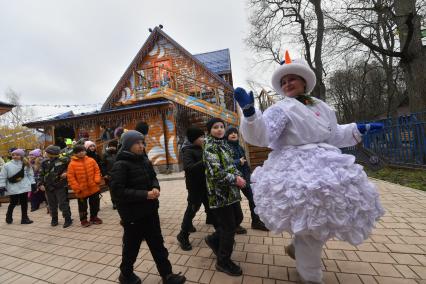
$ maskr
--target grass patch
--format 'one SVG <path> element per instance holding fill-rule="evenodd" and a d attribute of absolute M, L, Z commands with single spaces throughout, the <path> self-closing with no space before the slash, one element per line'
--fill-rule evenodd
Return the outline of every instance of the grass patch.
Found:
<path fill-rule="evenodd" d="M 426 170 L 420 170 L 410 169 L 396 168 L 387 167 L 375 172 L 364 168 L 368 176 L 374 178 L 383 180 L 398 184 L 409 187 L 426 191 Z"/>

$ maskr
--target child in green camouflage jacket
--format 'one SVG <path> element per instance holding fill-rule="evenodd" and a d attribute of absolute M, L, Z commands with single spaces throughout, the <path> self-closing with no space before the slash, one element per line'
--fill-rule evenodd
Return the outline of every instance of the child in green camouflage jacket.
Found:
<path fill-rule="evenodd" d="M 242 175 L 237 169 L 234 162 L 231 149 L 224 139 L 225 129 L 225 124 L 223 120 L 219 118 L 213 118 L 207 122 L 208 135 L 205 141 L 203 156 L 206 172 L 209 206 L 215 218 L 215 232 L 205 238 L 206 243 L 213 251 L 217 257 L 216 269 L 232 276 L 238 276 L 242 274 L 241 268 L 231 260 L 232 249 L 233 250 L 235 231 L 237 227 L 243 219 L 243 215 L 240 203 L 241 199 L 239 189 L 245 187 L 246 181 L 241 177 Z"/>

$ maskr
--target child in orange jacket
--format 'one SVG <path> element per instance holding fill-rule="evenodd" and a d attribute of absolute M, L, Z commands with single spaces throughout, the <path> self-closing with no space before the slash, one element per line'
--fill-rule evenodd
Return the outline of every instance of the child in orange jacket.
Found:
<path fill-rule="evenodd" d="M 86 149 L 81 145 L 76 145 L 73 150 L 73 155 L 67 171 L 67 175 L 68 183 L 74 192 L 78 200 L 79 214 L 82 227 L 87 227 L 91 224 L 102 224 L 102 220 L 97 217 L 100 205 L 100 185 L 101 179 L 100 170 L 95 160 L 87 156 L 86 155 Z M 87 219 L 87 212 L 88 206 L 87 201 L 89 201 L 90 209 L 90 223 Z"/>

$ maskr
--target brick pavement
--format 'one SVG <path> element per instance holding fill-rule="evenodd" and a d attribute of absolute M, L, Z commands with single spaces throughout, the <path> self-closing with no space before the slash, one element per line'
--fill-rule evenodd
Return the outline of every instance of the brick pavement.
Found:
<path fill-rule="evenodd" d="M 87 228 L 80 227 L 78 222 L 68 229 L 50 227 L 50 219 L 44 208 L 29 214 L 35 222 L 30 225 L 19 225 L 20 208 L 16 208 L 14 225 L 4 224 L 5 204 L 0 209 L 0 283 L 115 283 L 119 273 L 118 268 L 121 257 L 121 229 L 117 213 L 112 210 L 108 194 L 104 194 L 101 204 L 100 217 L 104 220 L 104 224 Z M 383 203 L 387 211 L 386 216 L 382 218 L 370 239 L 363 244 L 357 247 L 335 240 L 328 241 L 323 251 L 324 283 L 399 283 L 426 283 L 426 193 L 408 188 L 380 181 L 375 181 L 379 187 Z M 230 277 L 222 273 L 215 271 L 213 254 L 206 246 L 203 240 L 207 233 L 212 231 L 212 227 L 205 225 L 205 212 L 199 212 L 193 222 L 198 231 L 190 236 L 194 249 L 187 252 L 180 250 L 176 240 L 186 203 L 186 194 L 183 180 L 161 181 L 162 189 L 160 211 L 162 230 L 175 272 L 181 272 L 186 275 L 189 283 L 248 283 L 252 284 L 295 283 L 298 279 L 294 261 L 285 254 L 284 245 L 290 243 L 290 236 L 286 234 L 279 235 L 248 229 L 248 235 L 237 235 L 233 259 L 241 264 L 244 274 L 240 277 Z M 143 243 L 135 267 L 136 273 L 143 279 L 143 283 L 159 283 L 160 279 L 147 246 Z M 245 217 L 243 225 L 249 229 L 250 219 L 248 204 L 244 199 L 243 206 Z M 74 221 L 78 219 L 77 204 L 73 199 L 71 203 Z"/>

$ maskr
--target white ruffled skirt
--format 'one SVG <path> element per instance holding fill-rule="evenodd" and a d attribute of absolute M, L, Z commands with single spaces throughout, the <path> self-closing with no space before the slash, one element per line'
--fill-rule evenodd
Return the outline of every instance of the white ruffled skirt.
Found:
<path fill-rule="evenodd" d="M 308 234 L 319 240 L 324 241 L 334 237 L 348 242 L 354 245 L 358 245 L 368 238 L 376 222 L 384 213 L 376 188 L 368 179 L 362 167 L 355 163 L 355 156 L 344 154 L 337 148 L 328 148 L 316 147 L 312 149 L 302 149 L 295 147 L 287 147 L 282 149 L 272 151 L 262 167 L 256 168 L 251 178 L 254 201 L 256 205 L 255 210 L 268 229 L 276 233 L 286 231 L 292 234 Z"/>

